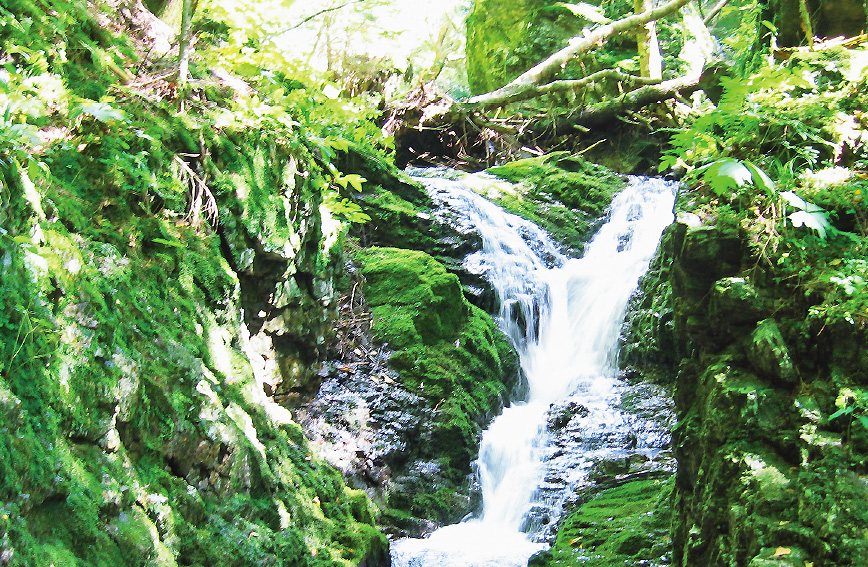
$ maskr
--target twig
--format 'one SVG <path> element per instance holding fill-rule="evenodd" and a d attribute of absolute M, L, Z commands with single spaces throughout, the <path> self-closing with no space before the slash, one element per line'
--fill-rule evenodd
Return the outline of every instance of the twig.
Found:
<path fill-rule="evenodd" d="M 586 148 L 578 152 L 577 151 L 577 155 L 582 155 L 591 150 L 597 146 L 607 141 L 605 138 L 598 141 Z"/>
<path fill-rule="evenodd" d="M 322 9 L 315 13 L 303 19 L 298 23 L 282 30 L 266 35 L 264 39 L 268 40 L 298 28 L 310 21 L 323 14 L 333 11 L 339 10 L 350 5 L 360 3 L 367 0 L 351 0 L 353 1 L 346 2 L 340 5 Z"/>

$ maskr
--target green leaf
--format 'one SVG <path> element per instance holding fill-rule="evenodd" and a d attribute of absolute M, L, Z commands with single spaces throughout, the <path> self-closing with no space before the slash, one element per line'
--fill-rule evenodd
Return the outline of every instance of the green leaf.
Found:
<path fill-rule="evenodd" d="M 792 191 L 786 191 L 779 194 L 790 205 L 807 212 L 826 212 L 822 208 L 812 203 L 807 201 L 800 197 Z"/>
<path fill-rule="evenodd" d="M 261 69 L 257 66 L 248 62 L 242 62 L 237 64 L 233 67 L 233 71 L 240 76 L 249 78 L 254 77 L 258 77 L 261 73 Z"/>
<path fill-rule="evenodd" d="M 362 185 L 367 179 L 357 174 L 350 174 L 343 176 L 343 180 L 348 183 L 358 192 L 362 192 Z"/>
<path fill-rule="evenodd" d="M 184 248 L 184 244 L 182 242 L 174 240 L 169 240 L 161 238 L 152 238 L 153 242 L 177 248 Z"/>
<path fill-rule="evenodd" d="M 811 212 L 802 210 L 791 213 L 788 217 L 795 227 L 805 226 L 816 231 L 821 238 L 825 240 L 827 231 L 833 228 L 829 222 L 825 211 L 820 210 Z"/>
<path fill-rule="evenodd" d="M 123 121 L 126 120 L 126 115 L 122 110 L 116 109 L 108 103 L 102 102 L 88 102 L 80 105 L 73 114 L 76 116 L 83 114 L 91 116 L 101 122 L 106 123 L 113 120 Z"/>
<path fill-rule="evenodd" d="M 775 193 L 775 183 L 765 172 L 750 161 L 744 160 L 743 164 L 751 173 L 753 182 L 755 186 L 764 190 L 765 190 L 768 195 L 773 196 Z"/>
<path fill-rule="evenodd" d="M 753 177 L 750 170 L 740 161 L 730 158 L 726 158 L 712 163 L 697 169 L 697 171 L 704 171 L 702 175 L 703 180 L 710 185 L 713 191 L 720 196 L 724 196 L 731 191 L 737 189 L 747 183 L 752 182 Z"/>
<path fill-rule="evenodd" d="M 807 206 L 807 202 L 792 191 L 786 191 L 780 193 L 781 198 L 782 198 L 790 205 L 800 209 L 805 210 Z"/>
<path fill-rule="evenodd" d="M 581 17 L 594 23 L 605 24 L 612 21 L 604 15 L 600 7 L 582 2 L 575 4 L 572 3 L 558 2 L 555 6 L 564 8 L 568 10 L 578 17 Z"/>
<path fill-rule="evenodd" d="M 334 193 L 329 193 L 325 198 L 324 203 L 325 207 L 334 215 L 342 218 L 348 222 L 360 224 L 365 223 L 371 220 L 370 216 L 363 212 L 359 205 L 345 198 L 341 199 Z"/>
<path fill-rule="evenodd" d="M 829 421 L 837 418 L 843 415 L 846 415 L 852 413 L 854 408 L 851 406 L 840 409 L 829 416 Z"/>
<path fill-rule="evenodd" d="M 325 144 L 326 144 L 335 149 L 341 151 L 346 152 L 349 150 L 350 142 L 346 140 L 338 138 L 329 137 L 324 140 Z"/>
<path fill-rule="evenodd" d="M 788 217 L 795 227 L 805 226 L 816 231 L 822 239 L 826 239 L 827 231 L 835 229 L 828 220 L 828 213 L 820 207 L 803 199 L 792 191 L 781 192 L 780 197 L 790 205 L 801 210 L 791 213 Z"/>
<path fill-rule="evenodd" d="M 868 430 L 868 416 L 863 415 L 859 415 L 857 419 L 858 419 L 860 424 L 867 430 Z"/>

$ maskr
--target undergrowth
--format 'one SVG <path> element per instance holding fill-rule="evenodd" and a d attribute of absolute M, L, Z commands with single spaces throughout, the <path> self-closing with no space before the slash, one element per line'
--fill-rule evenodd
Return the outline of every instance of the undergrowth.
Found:
<path fill-rule="evenodd" d="M 312 456 L 300 428 L 282 412 L 266 414 L 244 344 L 240 312 L 244 300 L 240 274 L 257 274 L 275 258 L 287 264 L 274 301 L 293 306 L 326 296 L 335 253 L 348 224 L 367 220 L 353 202 L 335 197 L 347 186 L 362 186 L 364 178 L 336 168 L 337 153 L 351 141 L 370 142 L 375 131 L 367 112 L 324 95 L 321 86 L 269 75 L 257 67 L 252 82 L 261 92 L 243 99 L 206 84 L 207 67 L 193 66 L 198 85 L 179 113 L 179 101 L 140 86 L 167 84 L 150 75 L 167 62 L 148 59 L 140 47 L 119 31 L 121 24 L 83 1 L 8 1 L 0 9 L 0 122 L 0 481 L 0 563 L 7 565 L 352 565 L 386 553 L 365 494 L 347 488 L 336 470 Z M 378 156 L 389 149 L 375 141 L 368 150 Z"/>

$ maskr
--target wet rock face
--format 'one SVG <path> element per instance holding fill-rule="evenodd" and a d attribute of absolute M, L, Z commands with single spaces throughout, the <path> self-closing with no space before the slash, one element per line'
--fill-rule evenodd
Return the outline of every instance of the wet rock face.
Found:
<path fill-rule="evenodd" d="M 323 380 L 317 396 L 297 412 L 297 417 L 318 453 L 339 469 L 350 486 L 365 491 L 382 510 L 393 509 L 411 511 L 413 515 L 393 516 L 387 511 L 383 519 L 385 532 L 392 537 L 421 537 L 439 527 L 437 510 L 444 507 L 453 511 L 456 521 L 472 509 L 470 477 L 456 485 L 453 473 L 443 467 L 432 450 L 438 425 L 437 411 L 423 398 L 407 390 L 400 382 L 400 375 L 383 364 L 364 362 L 347 363 L 334 361 L 326 363 L 321 373 Z M 436 500 L 431 502 L 430 517 L 426 517 L 417 500 L 425 495 Z"/>
<path fill-rule="evenodd" d="M 588 416 L 590 409 L 574 400 L 563 403 L 553 404 L 548 413 L 547 422 L 549 430 L 553 431 L 563 429 L 574 417 L 583 418 Z"/>
<path fill-rule="evenodd" d="M 351 486 L 365 490 L 383 510 L 387 532 L 400 536 L 420 536 L 445 523 L 458 522 L 472 507 L 469 476 L 482 428 L 502 409 L 508 391 L 516 386 L 519 374 L 517 355 L 489 316 L 465 300 L 458 278 L 430 256 L 419 251 L 371 248 L 358 252 L 355 275 L 359 280 L 341 301 L 336 358 L 326 363 L 318 376 L 323 381 L 316 396 L 297 413 L 319 453 L 340 469 Z"/>
<path fill-rule="evenodd" d="M 396 472 L 405 469 L 413 443 L 424 443 L 433 415 L 422 398 L 410 392 L 400 385 L 398 374 L 381 364 L 363 362 L 345 363 L 336 361 L 326 363 L 321 372 L 322 384 L 316 397 L 298 412 L 298 417 L 309 437 L 323 456 L 338 467 L 353 487 L 363 489 L 380 505 L 385 505 L 387 493 Z"/>
<path fill-rule="evenodd" d="M 579 403 L 580 396 L 553 405 L 548 412 L 547 427 L 552 440 L 550 453 L 544 461 L 543 481 L 537 491 L 542 497 L 527 516 L 525 527 L 531 531 L 541 533 L 541 539 L 553 541 L 559 524 L 569 513 L 607 488 L 645 478 L 666 478 L 674 472 L 675 464 L 670 448 L 670 430 L 674 423 L 674 409 L 671 397 L 665 389 L 648 383 L 630 385 L 624 384 L 613 393 L 616 398 L 615 409 L 602 413 Z"/>

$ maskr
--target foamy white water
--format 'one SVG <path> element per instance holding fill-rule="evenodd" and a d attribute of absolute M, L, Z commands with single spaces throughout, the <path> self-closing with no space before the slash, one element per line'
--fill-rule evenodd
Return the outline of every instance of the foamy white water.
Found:
<path fill-rule="evenodd" d="M 515 344 L 528 382 L 528 398 L 508 406 L 483 434 L 477 463 L 484 504 L 480 517 L 435 531 L 428 539 L 407 539 L 392 543 L 392 560 L 395 567 L 443 567 L 524 566 L 530 555 L 546 546 L 532 541 L 535 534 L 522 531 L 539 485 L 547 437 L 545 429 L 547 409 L 554 403 L 578 391 L 582 403 L 601 424 L 619 418 L 611 407 L 616 371 L 617 340 L 629 299 L 656 250 L 662 230 L 673 221 L 674 184 L 657 179 L 635 178 L 612 202 L 610 217 L 586 248 L 583 258 L 573 260 L 562 255 L 547 235 L 535 225 L 504 211 L 457 182 L 443 179 L 420 178 L 435 199 L 458 213 L 460 221 L 480 231 L 484 248 L 465 259 L 467 269 L 484 275 L 496 291 L 500 307 L 498 323 Z M 559 502 L 546 504 L 558 510 Z"/>

